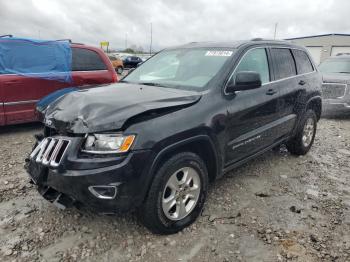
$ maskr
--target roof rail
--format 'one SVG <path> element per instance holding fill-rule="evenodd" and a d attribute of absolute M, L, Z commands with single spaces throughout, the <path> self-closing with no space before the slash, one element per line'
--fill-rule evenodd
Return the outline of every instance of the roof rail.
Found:
<path fill-rule="evenodd" d="M 55 41 L 69 41 L 67 42 L 72 43 L 72 40 L 70 39 L 58 39 Z"/>
<path fill-rule="evenodd" d="M 9 34 L 5 35 L 0 35 L 0 38 L 5 37 L 13 37 L 13 35 Z"/>
<path fill-rule="evenodd" d="M 85 45 L 82 43 L 76 43 L 71 41 L 73 40 L 69 39 L 59 39 L 55 41 L 67 41 L 71 44 L 81 45 Z"/>
<path fill-rule="evenodd" d="M 286 40 L 275 39 L 261 38 L 254 38 L 250 40 L 253 41 L 267 41 L 282 42 L 286 42 Z"/>

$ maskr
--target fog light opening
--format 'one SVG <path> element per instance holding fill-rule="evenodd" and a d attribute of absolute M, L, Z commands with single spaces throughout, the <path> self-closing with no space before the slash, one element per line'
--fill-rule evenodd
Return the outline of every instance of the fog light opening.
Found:
<path fill-rule="evenodd" d="M 91 193 L 96 197 L 100 199 L 113 199 L 116 197 L 117 191 L 117 187 L 112 185 L 99 185 L 97 186 L 89 186 L 88 188 Z"/>

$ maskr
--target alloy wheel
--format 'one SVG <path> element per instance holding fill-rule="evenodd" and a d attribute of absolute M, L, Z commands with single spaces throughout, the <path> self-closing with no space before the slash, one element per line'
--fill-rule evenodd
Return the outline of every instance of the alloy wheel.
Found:
<path fill-rule="evenodd" d="M 201 184 L 200 177 L 197 171 L 190 167 L 185 167 L 178 170 L 171 175 L 165 187 L 163 192 L 162 203 L 162 208 L 165 216 L 171 220 L 176 221 L 180 220 L 184 218 L 189 215 L 196 205 L 198 201 L 201 189 Z"/>
<path fill-rule="evenodd" d="M 308 118 L 306 121 L 303 129 L 302 142 L 304 146 L 304 147 L 308 147 L 311 143 L 314 135 L 314 128 L 315 124 L 313 119 L 312 118 Z"/>

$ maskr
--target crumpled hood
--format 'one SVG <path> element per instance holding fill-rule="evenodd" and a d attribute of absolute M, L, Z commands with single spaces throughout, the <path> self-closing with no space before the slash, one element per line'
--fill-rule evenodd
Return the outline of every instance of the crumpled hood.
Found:
<path fill-rule="evenodd" d="M 45 113 L 45 124 L 62 132 L 79 133 L 87 133 L 121 129 L 124 123 L 129 119 L 140 114 L 158 109 L 175 108 L 193 104 L 199 100 L 201 96 L 198 92 L 151 86 L 132 84 L 119 83 L 101 87 L 69 93 L 50 104 Z"/>
<path fill-rule="evenodd" d="M 327 73 L 322 75 L 324 84 L 325 83 L 335 83 L 350 84 L 350 74 L 336 73 Z"/>

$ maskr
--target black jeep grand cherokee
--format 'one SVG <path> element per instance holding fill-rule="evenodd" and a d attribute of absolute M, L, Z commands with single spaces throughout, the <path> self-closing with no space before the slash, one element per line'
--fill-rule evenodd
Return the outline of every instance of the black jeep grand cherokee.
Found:
<path fill-rule="evenodd" d="M 229 43 L 193 43 L 165 50 L 157 54 L 128 75 L 119 83 L 99 88 L 74 92 L 66 95 L 55 101 L 46 109 L 44 135 L 37 135 L 38 141 L 27 161 L 27 170 L 42 196 L 61 207 L 65 207 L 71 204 L 84 204 L 102 213 L 112 213 L 136 208 L 144 224 L 153 232 L 167 234 L 176 232 L 191 224 L 201 212 L 207 195 L 208 183 L 247 161 L 284 142 L 292 154 L 302 155 L 307 153 L 314 141 L 316 125 L 321 113 L 321 77 L 305 49 L 286 42 L 255 40 Z"/>

